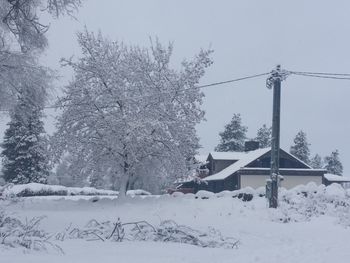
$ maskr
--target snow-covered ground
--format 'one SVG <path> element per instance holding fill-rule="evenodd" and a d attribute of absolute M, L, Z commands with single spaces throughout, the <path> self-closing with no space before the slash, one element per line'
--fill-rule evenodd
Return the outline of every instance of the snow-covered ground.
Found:
<path fill-rule="evenodd" d="M 42 252 L 30 251 L 19 248 L 11 248 L 0 245 L 0 262 L 8 263 L 69 262 L 79 263 L 114 262 L 150 262 L 154 263 L 191 262 L 205 263 L 226 262 L 281 262 L 285 263 L 298 262 L 316 263 L 327 262 L 350 263 L 350 220 L 349 203 L 350 193 L 336 186 L 326 188 L 312 186 L 281 192 L 281 207 L 276 210 L 267 208 L 266 200 L 255 191 L 253 200 L 245 203 L 240 199 L 231 197 L 236 193 L 228 192 L 213 196 L 202 191 L 197 199 L 192 194 L 171 196 L 167 195 L 162 196 L 130 197 L 120 203 L 114 196 L 86 197 L 72 196 L 30 197 L 9 201 L 1 201 L 0 205 L 7 213 L 22 219 L 45 215 L 46 217 L 41 223 L 40 227 L 51 233 L 60 232 L 70 225 L 82 227 L 91 219 L 116 222 L 119 217 L 122 222 L 145 220 L 154 225 L 158 225 L 162 220 L 171 219 L 178 223 L 203 231 L 208 231 L 208 227 L 214 227 L 224 235 L 239 239 L 238 247 L 233 249 L 215 248 L 203 248 L 187 244 L 154 242 L 123 242 L 74 240 L 54 241 L 65 251 L 64 256 L 54 251 Z"/>

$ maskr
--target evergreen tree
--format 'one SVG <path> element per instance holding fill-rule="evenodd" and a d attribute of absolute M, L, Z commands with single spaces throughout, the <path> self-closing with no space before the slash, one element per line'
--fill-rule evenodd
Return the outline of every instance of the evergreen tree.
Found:
<path fill-rule="evenodd" d="M 310 166 L 315 169 L 322 169 L 323 167 L 323 162 L 322 158 L 319 154 L 315 154 L 311 159 L 310 162 Z"/>
<path fill-rule="evenodd" d="M 306 133 L 301 130 L 302 131 L 299 131 L 294 139 L 294 144 L 290 149 L 290 153 L 302 161 L 308 164 L 310 163 L 310 153 L 309 146 L 310 144 L 308 143 Z"/>
<path fill-rule="evenodd" d="M 259 142 L 259 146 L 260 148 L 264 148 L 271 147 L 272 129 L 272 127 L 269 127 L 269 129 L 265 123 L 257 132 L 257 136 L 256 136 L 255 140 Z"/>
<path fill-rule="evenodd" d="M 11 119 L 5 132 L 4 140 L 1 146 L 3 149 L 1 154 L 3 158 L 3 164 L 2 171 L 5 181 L 17 184 L 21 184 L 33 182 L 42 183 L 46 183 L 49 172 L 49 168 L 46 149 L 47 145 L 47 141 L 43 134 L 44 132 L 43 122 L 40 120 L 42 116 L 42 107 L 34 105 L 33 101 L 28 92 L 22 92 L 15 107 L 11 113 Z"/>
<path fill-rule="evenodd" d="M 327 169 L 327 172 L 333 174 L 338 175 L 342 175 L 343 171 L 343 167 L 341 162 L 339 158 L 339 154 L 338 150 L 336 150 L 332 152 L 330 156 L 325 157 L 324 161 L 325 163 L 325 167 L 323 168 Z"/>
<path fill-rule="evenodd" d="M 243 151 L 244 149 L 244 142 L 246 138 L 247 127 L 242 125 L 241 115 L 239 114 L 234 114 L 234 115 L 229 124 L 225 125 L 225 128 L 223 132 L 219 133 L 220 137 L 221 137 L 220 142 L 215 149 L 215 151 L 221 151 L 225 152 L 232 151 Z"/>

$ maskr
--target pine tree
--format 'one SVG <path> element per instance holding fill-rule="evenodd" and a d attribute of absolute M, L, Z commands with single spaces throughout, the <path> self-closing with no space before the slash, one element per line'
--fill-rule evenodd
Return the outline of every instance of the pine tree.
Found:
<path fill-rule="evenodd" d="M 223 132 L 219 133 L 220 137 L 221 137 L 220 142 L 215 149 L 215 151 L 221 151 L 225 152 L 232 151 L 243 151 L 244 149 L 244 142 L 246 138 L 247 127 L 242 125 L 241 115 L 239 114 L 234 114 L 234 115 L 229 124 L 225 125 L 225 128 Z"/>
<path fill-rule="evenodd" d="M 339 152 L 340 151 L 336 150 L 332 152 L 330 156 L 325 157 L 324 161 L 325 163 L 325 167 L 324 167 L 327 171 L 329 173 L 337 175 L 342 175 L 343 171 L 343 167 L 341 162 L 339 158 Z"/>
<path fill-rule="evenodd" d="M 269 129 L 265 123 L 257 132 L 257 136 L 256 136 L 255 140 L 259 142 L 259 146 L 260 148 L 264 148 L 271 147 L 272 129 L 270 126 Z"/>
<path fill-rule="evenodd" d="M 311 159 L 310 162 L 310 166 L 315 169 L 322 169 L 323 167 L 323 162 L 322 158 L 319 154 L 315 154 Z"/>
<path fill-rule="evenodd" d="M 306 133 L 301 130 L 301 131 L 298 132 L 294 140 L 294 144 L 290 149 L 290 153 L 297 157 L 298 158 L 302 161 L 308 164 L 309 162 L 310 164 L 310 153 L 309 146 L 310 144 L 308 143 Z"/>
<path fill-rule="evenodd" d="M 46 149 L 47 145 L 47 140 L 43 135 L 44 131 L 43 122 L 40 120 L 42 116 L 42 108 L 34 104 L 28 92 L 22 92 L 11 114 L 11 119 L 5 132 L 4 140 L 1 146 L 2 146 L 3 150 L 1 154 L 3 158 L 3 164 L 2 171 L 5 181 L 17 184 L 21 184 L 33 182 L 42 183 L 46 183 L 49 172 L 49 168 Z"/>

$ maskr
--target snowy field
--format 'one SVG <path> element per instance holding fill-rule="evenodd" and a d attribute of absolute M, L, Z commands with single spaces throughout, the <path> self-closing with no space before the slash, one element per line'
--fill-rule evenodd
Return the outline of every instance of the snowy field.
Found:
<path fill-rule="evenodd" d="M 236 248 L 204 248 L 188 244 L 142 241 L 132 242 L 128 241 L 118 242 L 96 240 L 90 241 L 75 239 L 53 242 L 63 249 L 64 255 L 54 250 L 42 251 L 34 251 L 0 245 L 0 262 L 8 263 L 69 262 L 79 263 L 114 262 L 146 262 L 159 263 L 196 262 L 200 263 L 229 262 L 291 262 L 324 263 L 329 262 L 346 263 L 350 262 L 350 224 L 349 199 L 350 193 L 337 186 L 332 186 L 327 188 L 310 185 L 309 187 L 280 192 L 281 201 L 279 210 L 268 209 L 265 198 L 259 196 L 259 192 L 250 190 L 254 197 L 250 202 L 244 202 L 238 198 L 231 198 L 237 193 L 227 192 L 215 195 L 203 192 L 196 196 L 189 194 L 185 195 L 143 196 L 130 197 L 121 202 L 114 196 L 85 197 L 73 196 L 58 196 L 17 198 L 13 201 L 3 200 L 0 205 L 9 215 L 25 220 L 33 217 L 46 215 L 39 227 L 51 233 L 59 233 L 69 226 L 82 227 L 92 218 L 100 222 L 107 221 L 116 222 L 119 217 L 122 222 L 129 222 L 146 220 L 153 225 L 159 225 L 161 221 L 170 219 L 181 225 L 185 225 L 204 232 L 213 227 L 221 232 L 223 236 L 240 240 Z"/>

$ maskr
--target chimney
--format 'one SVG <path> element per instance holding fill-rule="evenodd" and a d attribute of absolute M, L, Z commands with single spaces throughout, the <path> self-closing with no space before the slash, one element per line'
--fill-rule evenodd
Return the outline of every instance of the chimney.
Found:
<path fill-rule="evenodd" d="M 253 151 L 259 149 L 259 143 L 258 141 L 250 140 L 251 141 L 246 141 L 245 144 L 245 152 Z"/>

